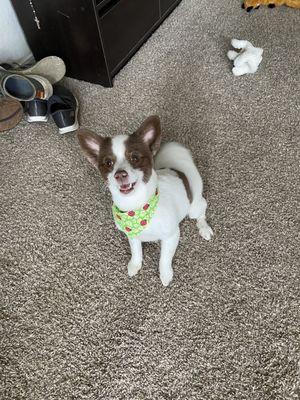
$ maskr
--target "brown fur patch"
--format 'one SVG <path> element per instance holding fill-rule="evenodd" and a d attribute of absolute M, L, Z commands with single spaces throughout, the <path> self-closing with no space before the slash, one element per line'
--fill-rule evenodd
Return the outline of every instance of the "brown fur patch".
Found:
<path fill-rule="evenodd" d="M 102 141 L 98 158 L 98 167 L 101 174 L 104 180 L 107 180 L 108 174 L 113 171 L 114 165 L 116 158 L 112 150 L 112 139 L 109 137 L 104 137 Z M 109 165 L 109 160 L 113 164 Z"/>
<path fill-rule="evenodd" d="M 161 140 L 161 133 L 160 122 L 159 117 L 154 115 L 147 118 L 142 124 L 137 131 L 130 136 L 125 143 L 126 149 L 126 157 L 129 162 L 134 169 L 138 169 L 142 171 L 144 175 L 143 178 L 144 182 L 147 183 L 151 177 L 152 169 L 154 164 L 153 157 L 159 149 Z"/>
<path fill-rule="evenodd" d="M 77 132 L 77 137 L 83 152 L 91 164 L 99 170 L 103 178 L 106 180 L 108 175 L 113 169 L 116 158 L 112 151 L 112 139 L 108 137 L 104 138 L 87 129 L 83 128 Z"/>
<path fill-rule="evenodd" d="M 184 185 L 187 195 L 187 196 L 189 200 L 191 204 L 193 200 L 192 192 L 190 187 L 189 182 L 186 176 L 183 172 L 173 169 L 172 169 L 178 176 L 182 181 Z"/>
<path fill-rule="evenodd" d="M 151 151 L 148 145 L 143 141 L 142 137 L 135 134 L 131 134 L 125 143 L 126 149 L 126 157 L 129 162 L 134 169 L 138 169 L 142 171 L 144 175 L 143 179 L 146 184 L 151 176 L 153 165 L 153 156 Z M 137 158 L 137 160 L 134 159 Z"/>
<path fill-rule="evenodd" d="M 160 147 L 161 141 L 161 131 L 160 120 L 158 116 L 156 115 L 152 115 L 146 119 L 135 133 L 135 135 L 141 136 L 142 137 L 146 140 L 149 147 L 153 154 L 154 155 L 156 154 Z M 148 135 L 151 131 L 152 133 L 148 138 Z"/>

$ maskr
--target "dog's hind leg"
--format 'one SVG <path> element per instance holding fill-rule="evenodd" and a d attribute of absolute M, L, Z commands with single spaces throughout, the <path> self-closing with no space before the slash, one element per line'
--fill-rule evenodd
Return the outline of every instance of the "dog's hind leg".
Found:
<path fill-rule="evenodd" d="M 193 199 L 188 212 L 188 216 L 192 219 L 197 219 L 197 225 L 201 235 L 204 239 L 209 240 L 214 233 L 206 221 L 205 214 L 207 206 L 206 200 L 202 197 L 203 186 L 203 182 L 198 170 L 195 165 L 191 153 L 187 149 L 175 142 L 164 144 L 156 157 L 155 164 L 156 169 L 163 168 L 170 168 L 181 172 L 186 176 L 191 190 Z"/>

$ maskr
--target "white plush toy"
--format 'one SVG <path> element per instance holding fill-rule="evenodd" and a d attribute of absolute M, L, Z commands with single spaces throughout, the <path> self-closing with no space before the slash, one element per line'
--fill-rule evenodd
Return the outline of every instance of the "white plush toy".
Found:
<path fill-rule="evenodd" d="M 241 50 L 239 53 L 233 50 L 228 51 L 227 55 L 230 60 L 233 60 L 233 67 L 232 71 L 235 76 L 240 76 L 249 73 L 255 73 L 257 70 L 259 65 L 262 60 L 263 49 L 254 47 L 250 42 L 246 40 L 242 40 L 232 39 L 231 43 L 234 48 Z"/>

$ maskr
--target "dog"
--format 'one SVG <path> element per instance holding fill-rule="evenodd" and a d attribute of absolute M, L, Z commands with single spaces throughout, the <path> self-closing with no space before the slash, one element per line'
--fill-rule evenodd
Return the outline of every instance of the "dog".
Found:
<path fill-rule="evenodd" d="M 160 278 L 163 285 L 168 286 L 172 280 L 173 274 L 172 261 L 178 245 L 180 236 L 179 224 L 187 216 L 192 219 L 196 219 L 200 235 L 207 240 L 211 239 L 213 232 L 206 220 L 207 201 L 202 197 L 203 183 L 189 150 L 174 141 L 161 146 L 161 128 L 159 116 L 149 116 L 132 135 L 119 135 L 112 138 L 100 136 L 84 128 L 80 129 L 76 134 L 84 154 L 90 163 L 99 170 L 111 193 L 113 201 L 113 214 L 117 228 L 122 231 L 128 236 L 131 253 L 131 258 L 128 264 L 128 274 L 131 278 L 138 273 L 142 266 L 142 242 L 161 241 L 161 251 L 159 263 Z"/>

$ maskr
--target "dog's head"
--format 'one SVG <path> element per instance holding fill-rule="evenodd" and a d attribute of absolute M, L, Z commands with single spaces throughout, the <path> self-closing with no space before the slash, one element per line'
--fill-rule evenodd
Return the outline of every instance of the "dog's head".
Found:
<path fill-rule="evenodd" d="M 148 182 L 151 176 L 153 168 L 153 158 L 160 146 L 161 138 L 160 120 L 158 116 L 151 116 L 145 120 L 138 130 L 131 135 L 119 135 L 113 138 L 100 136 L 86 129 L 80 129 L 77 134 L 78 139 L 84 153 L 91 164 L 99 170 L 102 176 L 107 183 L 112 193 L 127 197 L 132 194 L 140 187 Z"/>

